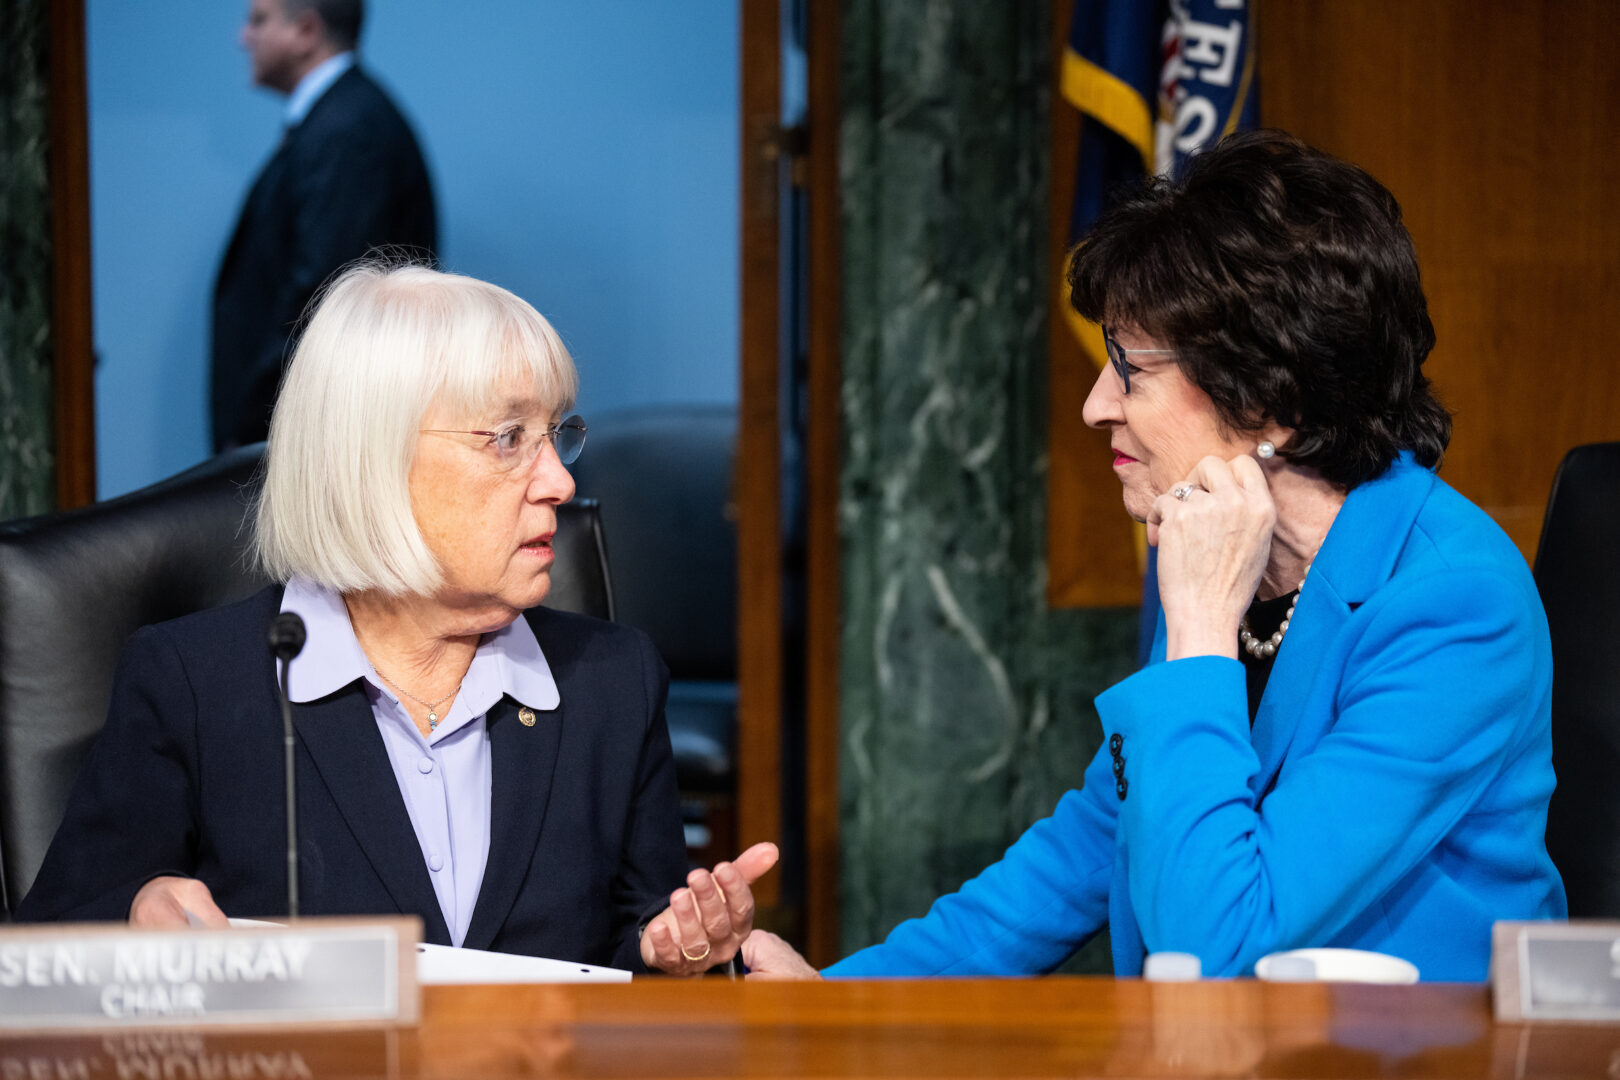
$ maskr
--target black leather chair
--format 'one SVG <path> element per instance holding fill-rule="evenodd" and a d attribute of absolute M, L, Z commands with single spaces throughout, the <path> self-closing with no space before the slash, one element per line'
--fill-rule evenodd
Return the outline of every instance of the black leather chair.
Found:
<path fill-rule="evenodd" d="M 104 721 L 116 659 L 126 638 L 141 626 L 243 598 L 267 583 L 248 556 L 247 516 L 257 485 L 262 446 L 251 446 L 221 456 L 166 481 L 113 500 L 77 510 L 0 524 L 0 920 L 7 920 L 32 883 L 56 829 L 83 756 Z M 578 500 L 561 508 L 550 606 L 611 619 L 614 612 L 600 519 L 594 503 Z"/>
<path fill-rule="evenodd" d="M 577 491 L 600 502 L 604 525 L 612 537 L 607 558 L 618 601 L 618 620 L 648 632 L 671 670 L 671 684 L 667 711 L 686 819 L 689 851 L 695 864 L 734 856 L 737 700 L 737 542 L 731 490 L 737 431 L 736 410 L 731 406 L 685 405 L 626 410 L 587 417 L 590 429 L 586 451 L 573 467 Z"/>
<path fill-rule="evenodd" d="M 1547 847 L 1565 882 L 1571 917 L 1620 919 L 1620 442 L 1579 446 L 1566 455 L 1555 476 L 1537 554 L 1534 572 L 1549 622 L 1554 658 L 1553 703 L 1553 749 L 1557 786 L 1549 808 Z"/>

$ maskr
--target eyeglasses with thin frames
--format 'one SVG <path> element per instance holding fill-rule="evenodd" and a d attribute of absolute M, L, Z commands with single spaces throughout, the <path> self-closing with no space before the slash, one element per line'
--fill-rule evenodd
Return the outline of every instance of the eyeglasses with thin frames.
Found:
<path fill-rule="evenodd" d="M 1124 393 L 1128 395 L 1131 389 L 1130 380 L 1131 373 L 1140 369 L 1129 360 L 1132 355 L 1174 355 L 1176 350 L 1164 349 L 1125 349 L 1116 341 L 1107 327 L 1103 327 L 1103 338 L 1108 359 L 1122 382 Z"/>
<path fill-rule="evenodd" d="M 547 439 L 551 439 L 560 462 L 565 466 L 573 464 L 579 457 L 585 443 L 587 428 L 582 418 L 577 413 L 543 429 L 525 420 L 511 421 L 494 430 L 422 429 L 423 433 L 478 436 L 486 440 L 486 445 L 494 449 L 504 470 L 527 467 L 533 463 Z"/>

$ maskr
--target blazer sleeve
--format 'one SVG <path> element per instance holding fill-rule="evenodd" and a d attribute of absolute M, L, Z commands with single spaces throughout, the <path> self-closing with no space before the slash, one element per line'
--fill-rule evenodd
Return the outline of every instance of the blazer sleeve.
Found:
<path fill-rule="evenodd" d="M 196 709 L 188 678 L 175 647 L 159 628 L 140 629 L 125 647 L 116 672 L 107 722 L 92 746 L 70 796 L 63 819 L 32 888 L 18 909 L 18 921 L 125 921 L 134 896 L 147 881 L 162 874 L 188 875 L 193 871 L 199 828 L 193 779 L 196 775 Z"/>
<path fill-rule="evenodd" d="M 1360 634 L 1349 647 L 1341 678 L 1312 697 L 1311 708 L 1332 709 L 1334 721 L 1316 746 L 1289 761 L 1260 805 L 1249 786 L 1260 765 L 1250 741 L 1243 668 L 1232 658 L 1196 657 L 1151 666 L 1096 699 L 1105 730 L 1122 734 L 1130 789 L 1120 817 L 1121 841 L 1129 847 L 1129 899 L 1149 949 L 1198 953 L 1207 975 L 1238 975 L 1269 951 L 1325 941 L 1373 906 L 1440 843 L 1529 736 L 1546 677 L 1537 664 L 1536 628 L 1543 625 L 1521 586 L 1496 571 L 1447 570 L 1377 592 L 1354 616 Z"/>
<path fill-rule="evenodd" d="M 611 890 L 614 907 L 613 966 L 641 973 L 647 970 L 640 953 L 640 933 L 645 924 L 667 906 L 671 892 L 683 885 L 687 867 L 674 759 L 665 714 L 669 671 L 645 634 L 633 634 L 643 704 L 640 748 L 635 781 L 618 868 Z"/>
<path fill-rule="evenodd" d="M 823 972 L 827 977 L 1022 975 L 1052 971 L 1107 922 L 1109 888 L 1114 859 L 1117 807 L 1110 755 L 1105 744 L 1086 771 L 1083 789 L 1066 792 L 1053 814 L 1030 827 L 999 860 L 956 892 L 937 900 L 925 916 L 902 923 L 881 943 L 853 954 Z"/>

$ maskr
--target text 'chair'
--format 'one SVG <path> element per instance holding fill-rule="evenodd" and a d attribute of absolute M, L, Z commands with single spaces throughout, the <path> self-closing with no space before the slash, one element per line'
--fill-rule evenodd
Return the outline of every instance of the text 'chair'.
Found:
<path fill-rule="evenodd" d="M 8 920 L 34 880 L 57 828 L 83 758 L 104 721 L 117 659 L 124 642 L 139 627 L 247 597 L 269 582 L 249 557 L 250 520 L 263 450 L 262 444 L 235 450 L 150 487 L 90 507 L 0 524 L 0 921 Z M 613 610 L 600 520 L 595 504 L 583 499 L 560 508 L 549 606 L 611 619 Z"/>
<path fill-rule="evenodd" d="M 1579 446 L 1566 455 L 1555 476 L 1533 570 L 1550 626 L 1554 663 L 1552 723 L 1554 768 L 1558 782 L 1549 807 L 1546 845 L 1565 882 L 1571 917 L 1620 919 L 1620 472 L 1620 442 Z"/>

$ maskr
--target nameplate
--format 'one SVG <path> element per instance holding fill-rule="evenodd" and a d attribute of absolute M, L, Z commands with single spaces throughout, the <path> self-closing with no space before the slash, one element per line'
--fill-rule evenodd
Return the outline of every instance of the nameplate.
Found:
<path fill-rule="evenodd" d="M 1496 1019 L 1506 1021 L 1539 1021 L 1620 1023 L 1620 922 L 1578 920 L 1569 922 L 1496 922 L 1492 930 L 1492 981 Z"/>
<path fill-rule="evenodd" d="M 155 931 L 91 924 L 19 927 L 0 930 L 0 1032 L 160 1026 L 266 1027 L 282 1025 L 344 1027 L 414 1024 L 421 1013 L 414 950 L 421 933 L 421 921 L 413 916 L 381 919 L 307 919 L 286 925 L 222 930 Z"/>
<path fill-rule="evenodd" d="M 400 1077 L 398 1045 L 402 1033 L 391 1028 L 313 1031 L 303 1027 L 284 1030 L 260 1029 L 227 1032 L 216 1029 L 156 1028 L 28 1033 L 0 1032 L 0 1077 L 4 1080 L 316 1080 L 376 1080 Z"/>

